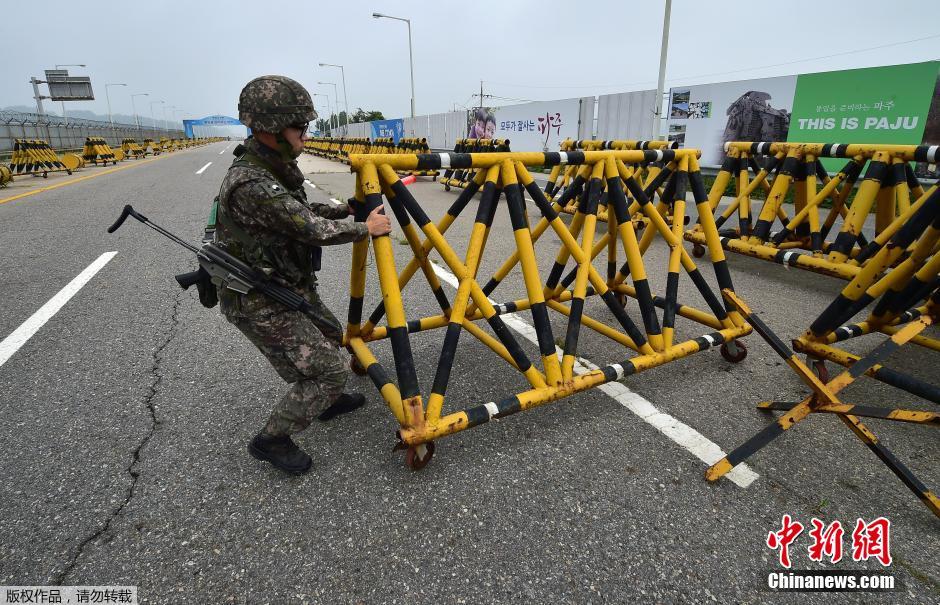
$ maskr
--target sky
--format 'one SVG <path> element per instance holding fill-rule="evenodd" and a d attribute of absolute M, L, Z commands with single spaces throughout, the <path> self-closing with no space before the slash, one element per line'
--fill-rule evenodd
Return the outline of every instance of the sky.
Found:
<path fill-rule="evenodd" d="M 137 97 L 138 112 L 147 114 L 149 101 L 161 101 L 180 110 L 175 116 L 196 118 L 216 114 L 236 116 L 238 92 L 253 76 L 276 73 L 297 79 L 312 92 L 329 95 L 313 97 L 321 115 L 337 102 L 333 87 L 317 82 L 336 82 L 342 108 L 343 90 L 340 69 L 318 67 L 319 62 L 343 64 L 349 107 L 381 111 L 388 119 L 410 115 L 408 32 L 406 22 L 372 18 L 373 11 L 411 19 L 417 116 L 476 105 L 481 79 L 487 105 L 499 106 L 523 100 L 549 100 L 656 88 L 665 0 L 545 0 L 405 1 L 226 0 L 74 3 L 60 0 L 44 0 L 42 23 L 5 21 L 0 39 L 0 73 L 0 107 L 19 105 L 35 107 L 29 78 L 62 63 L 85 63 L 87 68 L 70 68 L 71 74 L 91 76 L 96 100 L 68 103 L 68 109 L 86 109 L 106 116 L 105 83 L 127 83 L 126 87 L 110 87 L 112 112 L 132 114 L 130 94 L 147 92 L 149 97 Z M 940 59 L 940 14 L 935 1 L 893 0 L 888 3 L 869 0 L 760 2 L 673 0 L 665 87 Z M 59 106 L 45 102 L 48 111 Z"/>

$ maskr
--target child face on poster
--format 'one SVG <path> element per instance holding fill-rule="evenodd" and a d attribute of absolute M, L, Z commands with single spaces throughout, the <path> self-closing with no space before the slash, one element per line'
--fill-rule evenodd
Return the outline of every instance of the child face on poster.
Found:
<path fill-rule="evenodd" d="M 493 139 L 495 135 L 496 127 L 495 118 L 492 114 L 488 114 L 485 125 L 485 133 L 484 138 L 489 139 Z"/>
<path fill-rule="evenodd" d="M 486 119 L 486 112 L 481 109 L 477 109 L 474 113 L 474 123 L 470 129 L 469 138 L 481 139 L 485 137 Z"/>

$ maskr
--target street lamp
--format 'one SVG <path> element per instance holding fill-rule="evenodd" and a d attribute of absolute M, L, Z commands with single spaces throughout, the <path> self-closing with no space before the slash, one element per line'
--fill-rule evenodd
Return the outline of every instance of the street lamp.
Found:
<path fill-rule="evenodd" d="M 139 134 L 140 132 L 140 125 L 139 118 L 138 114 L 136 110 L 136 105 L 134 101 L 134 97 L 139 96 L 149 96 L 149 93 L 137 93 L 131 95 L 132 104 L 133 112 L 134 110 L 135 121 L 137 128 Z"/>
<path fill-rule="evenodd" d="M 76 66 L 85 68 L 87 66 L 84 64 L 56 64 L 54 69 L 58 69 L 62 67 L 72 67 Z M 60 101 L 61 105 L 64 122 L 66 127 L 68 125 L 68 121 L 64 104 L 64 101 Z"/>
<path fill-rule="evenodd" d="M 655 110 L 653 118 L 653 130 L 651 134 L 651 140 L 659 140 L 660 136 L 662 107 L 664 90 L 665 73 L 666 65 L 671 9 L 672 0 L 666 0 L 665 6 L 659 71 L 657 91 L 655 99 Z"/>
<path fill-rule="evenodd" d="M 329 117 L 329 121 L 330 131 L 332 131 L 333 123 L 333 117 L 334 113 L 328 93 L 314 93 L 318 96 L 322 96 L 326 97 L 327 101 L 327 111 L 331 114 Z"/>
<path fill-rule="evenodd" d="M 327 94 L 321 93 L 313 93 L 312 96 L 314 97 L 323 96 L 321 97 L 326 97 L 327 101 L 327 111 L 329 114 L 330 110 L 329 101 L 329 97 Z"/>
<path fill-rule="evenodd" d="M 110 99 L 108 89 L 111 86 L 127 86 L 127 83 L 106 83 L 105 87 L 106 89 L 106 95 L 108 110 L 109 121 L 113 129 L 113 119 L 111 110 Z"/>
<path fill-rule="evenodd" d="M 350 112 L 348 103 L 348 99 L 345 84 L 344 67 L 341 65 L 325 63 L 319 63 L 319 66 L 322 67 L 328 66 L 340 68 L 341 72 L 342 80 L 342 84 L 344 92 L 344 103 L 346 110 L 346 131 L 344 131 L 344 135 L 348 134 L 349 112 Z"/>
<path fill-rule="evenodd" d="M 153 106 L 156 104 L 165 104 L 165 101 L 161 100 L 159 101 L 154 101 L 150 103 L 151 116 L 152 120 L 152 127 L 156 132 L 156 124 L 153 111 Z"/>
<path fill-rule="evenodd" d="M 334 89 L 334 95 L 337 119 L 337 127 L 341 126 L 340 125 L 339 112 L 339 106 L 338 91 L 336 83 L 324 82 L 318 82 L 318 84 L 323 85 L 332 85 Z"/>
<path fill-rule="evenodd" d="M 406 23 L 408 27 L 409 45 L 410 72 L 411 74 L 411 117 L 415 118 L 415 99 L 414 86 L 413 63 L 412 44 L 411 23 L 409 19 L 402 18 L 378 13 L 373 13 L 372 16 L 377 19 L 381 18 L 385 18 L 407 22 Z"/>

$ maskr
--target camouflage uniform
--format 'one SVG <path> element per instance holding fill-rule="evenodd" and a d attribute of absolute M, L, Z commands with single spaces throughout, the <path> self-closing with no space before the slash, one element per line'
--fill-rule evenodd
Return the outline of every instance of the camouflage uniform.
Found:
<path fill-rule="evenodd" d="M 235 161 L 223 181 L 219 198 L 219 223 L 216 236 L 232 252 L 279 283 L 301 294 L 317 308 L 321 317 L 316 321 L 306 314 L 292 311 L 254 291 L 245 296 L 227 289 L 220 292 L 220 305 L 223 313 L 267 358 L 282 378 L 292 385 L 290 390 L 275 407 L 263 432 L 269 435 L 289 435 L 304 429 L 342 393 L 347 377 L 344 356 L 340 353 L 343 327 L 317 296 L 315 271 L 319 270 L 320 246 L 358 241 L 368 236 L 366 224 L 339 220 L 348 217 L 347 208 L 308 201 L 303 187 L 304 178 L 295 161 L 285 161 L 282 154 L 249 137 L 244 144 L 246 152 Z"/>

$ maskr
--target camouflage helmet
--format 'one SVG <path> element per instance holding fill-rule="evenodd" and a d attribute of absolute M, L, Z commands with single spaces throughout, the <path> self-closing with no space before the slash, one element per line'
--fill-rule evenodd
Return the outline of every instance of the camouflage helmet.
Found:
<path fill-rule="evenodd" d="M 239 120 L 252 130 L 277 134 L 290 125 L 310 122 L 317 117 L 310 94 L 300 83 L 288 77 L 276 75 L 266 75 L 251 80 L 241 91 L 238 102 Z"/>

